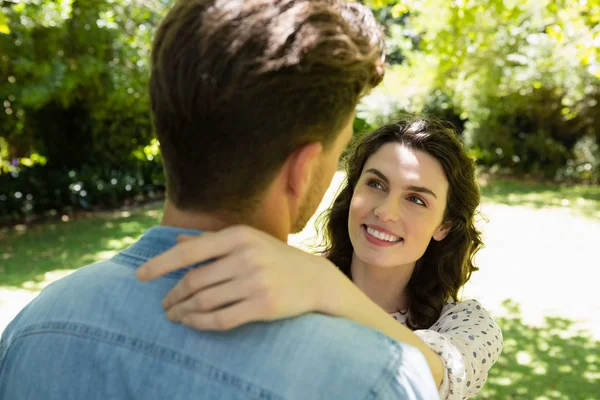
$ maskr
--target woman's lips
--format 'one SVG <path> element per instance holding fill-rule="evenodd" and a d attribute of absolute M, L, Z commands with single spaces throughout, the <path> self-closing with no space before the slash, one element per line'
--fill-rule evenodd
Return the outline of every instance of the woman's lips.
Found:
<path fill-rule="evenodd" d="M 403 243 L 404 240 L 399 236 L 398 241 L 391 241 L 383 239 L 376 237 L 369 233 L 367 229 L 367 225 L 362 225 L 361 227 L 367 241 L 375 245 L 383 247 L 388 247 L 396 245 Z M 375 228 L 368 227 L 382 233 L 387 233 L 379 231 Z M 395 236 L 396 235 L 387 234 L 389 238 L 390 236 Z"/>

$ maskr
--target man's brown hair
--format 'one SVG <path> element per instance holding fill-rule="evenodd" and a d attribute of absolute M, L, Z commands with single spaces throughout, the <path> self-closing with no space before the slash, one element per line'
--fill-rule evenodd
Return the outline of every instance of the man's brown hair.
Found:
<path fill-rule="evenodd" d="M 153 46 L 150 91 L 155 127 L 160 144 L 167 181 L 168 198 L 180 209 L 188 211 L 223 212 L 242 216 L 249 211 L 285 160 L 299 146 L 316 141 L 322 142 L 325 148 L 331 144 L 350 116 L 361 96 L 381 81 L 383 74 L 383 45 L 381 29 L 367 8 L 358 4 L 332 0 L 179 0 L 160 24 Z"/>

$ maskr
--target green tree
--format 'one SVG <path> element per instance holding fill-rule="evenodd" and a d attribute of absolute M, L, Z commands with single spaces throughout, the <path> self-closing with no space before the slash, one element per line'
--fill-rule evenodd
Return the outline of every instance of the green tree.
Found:
<path fill-rule="evenodd" d="M 452 108 L 465 122 L 465 140 L 476 149 L 481 161 L 510 166 L 523 172 L 531 172 L 548 177 L 565 176 L 569 166 L 580 172 L 582 177 L 591 180 L 598 178 L 600 153 L 587 152 L 585 158 L 574 150 L 579 143 L 597 143 L 600 132 L 600 122 L 597 103 L 600 99 L 600 2 L 596 0 L 565 1 L 537 0 L 417 0 L 393 1 L 380 0 L 365 2 L 374 7 L 387 7 L 395 17 L 405 16 L 403 30 L 389 30 L 396 43 L 403 44 L 404 65 L 392 69 L 390 92 L 410 94 L 412 99 L 400 101 L 402 108 L 420 112 L 434 101 L 434 109 Z"/>
<path fill-rule="evenodd" d="M 49 165 L 73 168 L 86 164 L 119 164 L 135 162 L 134 151 L 147 145 L 152 137 L 147 90 L 151 36 L 157 23 L 168 7 L 169 1 L 149 0 L 142 2 L 135 0 L 31 0 L 26 2 L 3 2 L 0 20 L 0 100 L 3 104 L 0 120 L 0 143 L 5 149 L 0 155 L 6 164 L 9 158 L 27 157 L 36 152 L 46 157 Z"/>

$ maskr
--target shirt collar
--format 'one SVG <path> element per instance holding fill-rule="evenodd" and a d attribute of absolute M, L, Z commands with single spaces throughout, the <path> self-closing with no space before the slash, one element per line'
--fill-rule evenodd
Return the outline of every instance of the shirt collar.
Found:
<path fill-rule="evenodd" d="M 198 235 L 204 232 L 200 230 L 190 229 L 186 229 L 168 226 L 155 226 L 150 228 L 143 234 L 139 240 L 129 247 L 122 251 L 113 258 L 115 261 L 135 268 L 135 270 L 150 259 L 168 250 L 177 244 L 177 236 L 182 234 L 191 235 Z M 197 263 L 164 275 L 167 277 L 180 278 L 188 271 L 204 263 Z"/>

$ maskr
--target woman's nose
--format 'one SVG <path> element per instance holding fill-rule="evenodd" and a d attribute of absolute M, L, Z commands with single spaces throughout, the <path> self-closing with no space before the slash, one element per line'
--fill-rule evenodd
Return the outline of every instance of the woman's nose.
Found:
<path fill-rule="evenodd" d="M 381 203 L 375 207 L 374 212 L 375 216 L 383 222 L 387 221 L 394 222 L 398 220 L 400 216 L 400 209 L 399 205 L 392 201 L 388 198 Z"/>

